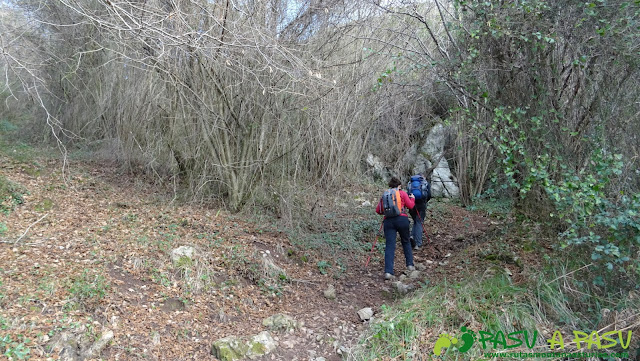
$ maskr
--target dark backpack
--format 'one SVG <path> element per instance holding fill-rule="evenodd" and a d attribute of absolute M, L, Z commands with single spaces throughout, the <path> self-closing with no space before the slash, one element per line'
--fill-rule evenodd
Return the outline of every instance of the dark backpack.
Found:
<path fill-rule="evenodd" d="M 395 217 L 400 215 L 402 206 L 399 190 L 395 188 L 392 188 L 385 191 L 382 197 L 382 204 L 383 208 L 384 216 L 389 217 Z"/>
<path fill-rule="evenodd" d="M 416 200 L 423 200 L 426 202 L 431 199 L 431 190 L 429 182 L 421 175 L 415 175 L 411 177 L 407 187 L 409 192 L 414 195 Z"/>

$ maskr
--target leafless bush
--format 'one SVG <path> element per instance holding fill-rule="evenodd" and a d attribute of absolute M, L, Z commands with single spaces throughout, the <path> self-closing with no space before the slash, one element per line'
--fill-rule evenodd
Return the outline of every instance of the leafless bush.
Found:
<path fill-rule="evenodd" d="M 457 176 L 460 193 L 460 199 L 464 205 L 470 205 L 475 197 L 480 195 L 484 190 L 484 186 L 490 174 L 495 156 L 493 149 L 487 141 L 482 136 L 479 132 L 475 131 L 464 117 L 457 114 L 455 123 L 457 128 L 457 135 L 455 139 L 454 154 L 455 152 L 455 171 Z"/>
<path fill-rule="evenodd" d="M 118 146 L 117 157 L 133 168 L 140 168 L 161 179 L 169 177 L 180 180 L 191 197 L 206 199 L 213 196 L 225 202 L 233 209 L 241 209 L 265 185 L 279 186 L 281 178 L 296 183 L 326 184 L 338 180 L 344 172 L 357 170 L 365 144 L 369 118 L 354 99 L 362 94 L 362 73 L 359 52 L 353 50 L 363 41 L 351 34 L 357 19 L 348 19 L 349 5 L 339 1 L 294 3 L 275 1 L 242 3 L 231 1 L 213 3 L 195 0 L 181 1 L 160 0 L 142 3 L 131 0 L 111 2 L 62 0 L 16 1 L 13 11 L 22 13 L 29 38 L 14 27 L 2 41 L 13 40 L 21 44 L 45 44 L 29 55 L 14 51 L 6 53 L 13 69 L 24 70 L 31 76 L 22 80 L 23 89 L 35 91 L 56 136 L 68 143 L 105 139 Z M 343 58 L 350 58 L 352 63 L 342 64 Z M 39 81 L 32 87 L 27 83 L 34 79 Z M 22 67 L 25 58 L 32 63 Z M 292 17 L 291 9 L 298 9 Z"/>

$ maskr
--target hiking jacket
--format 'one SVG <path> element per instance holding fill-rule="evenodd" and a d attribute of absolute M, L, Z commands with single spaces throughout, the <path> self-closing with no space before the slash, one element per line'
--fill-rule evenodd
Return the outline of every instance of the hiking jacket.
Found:
<path fill-rule="evenodd" d="M 402 206 L 401 208 L 401 212 L 400 216 L 403 216 L 408 217 L 406 213 L 404 213 L 404 209 L 405 207 L 411 209 L 415 206 L 415 201 L 412 197 L 411 199 L 406 192 L 402 190 L 399 190 L 401 201 Z M 381 215 L 384 214 L 384 209 L 383 207 L 382 196 L 376 208 L 376 213 Z"/>

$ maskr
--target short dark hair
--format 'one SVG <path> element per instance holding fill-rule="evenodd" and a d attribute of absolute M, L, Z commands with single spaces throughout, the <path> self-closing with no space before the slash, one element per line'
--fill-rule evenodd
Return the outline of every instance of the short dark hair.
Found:
<path fill-rule="evenodd" d="M 400 180 L 396 177 L 392 177 L 389 182 L 388 185 L 390 188 L 395 188 L 402 184 Z"/>

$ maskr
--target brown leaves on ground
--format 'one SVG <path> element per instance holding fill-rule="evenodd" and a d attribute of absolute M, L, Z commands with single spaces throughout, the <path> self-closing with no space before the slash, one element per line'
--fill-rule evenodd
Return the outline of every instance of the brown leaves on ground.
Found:
<path fill-rule="evenodd" d="M 95 339 L 108 329 L 114 331 L 114 339 L 101 356 L 109 360 L 215 360 L 210 354 L 212 340 L 231 335 L 249 335 L 265 330 L 261 320 L 276 313 L 286 313 L 305 323 L 297 335 L 275 333 L 281 344 L 276 353 L 264 359 L 307 359 L 312 355 L 338 360 L 337 347 L 353 345 L 364 326 L 355 312 L 368 306 L 377 311 L 382 303 L 393 302 L 394 296 L 382 278 L 382 259 L 378 253 L 366 269 L 362 257 L 345 256 L 347 271 L 336 279 L 323 273 L 317 263 L 323 256 L 296 249 L 284 235 L 268 227 L 247 222 L 239 216 L 197 206 L 173 204 L 153 187 L 121 175 L 114 169 L 75 163 L 66 181 L 61 177 L 60 164 L 51 160 L 46 166 L 27 165 L 3 158 L 0 164 L 0 174 L 23 188 L 22 202 L 0 218 L 7 229 L 0 236 L 0 335 L 10 336 L 15 349 L 21 344 L 30 350 L 31 359 L 57 359 L 56 350 L 50 350 L 51 340 L 63 331 L 81 330 Z M 443 205 L 454 210 L 450 219 L 427 218 L 427 230 L 432 241 L 415 256 L 418 262 L 434 260 L 425 277 L 436 276 L 432 271 L 447 254 L 478 237 L 488 226 L 488 220 L 453 206 Z M 171 261 L 171 250 L 183 245 L 194 246 L 198 255 L 192 260 Z M 322 295 L 330 283 L 336 287 L 337 299 L 332 301 Z M 403 272 L 404 256 L 398 246 L 396 268 Z M 450 227 L 453 218 L 461 225 L 460 229 Z"/>

